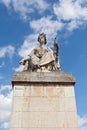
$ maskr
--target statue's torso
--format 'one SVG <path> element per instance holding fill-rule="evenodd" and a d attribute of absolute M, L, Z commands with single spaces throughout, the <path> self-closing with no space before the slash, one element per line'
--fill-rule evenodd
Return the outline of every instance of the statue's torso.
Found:
<path fill-rule="evenodd" d="M 34 49 L 30 54 L 32 60 L 35 65 L 37 61 L 37 64 L 41 66 L 42 66 L 47 64 L 53 61 L 54 61 L 54 59 L 53 52 L 50 50 L 52 49 L 50 49 L 45 45 L 41 46 L 40 46 Z"/>

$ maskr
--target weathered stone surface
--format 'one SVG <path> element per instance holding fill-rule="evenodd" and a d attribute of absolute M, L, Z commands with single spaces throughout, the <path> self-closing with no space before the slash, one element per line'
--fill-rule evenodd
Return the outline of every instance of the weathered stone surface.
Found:
<path fill-rule="evenodd" d="M 15 128 L 17 127 L 20 128 L 22 127 L 22 111 L 18 112 L 14 112 L 13 110 L 12 114 L 11 127 L 12 129 L 12 127 Z M 16 107 L 15 105 L 14 107 Z"/>
<path fill-rule="evenodd" d="M 13 85 L 13 102 L 12 113 L 11 126 L 10 130 L 78 130 L 77 116 L 76 109 L 75 97 L 74 90 L 74 86 L 75 80 L 72 76 L 71 74 L 66 74 L 62 72 L 56 73 L 43 73 L 39 72 L 37 73 L 19 72 L 13 77 L 12 81 Z M 45 83 L 44 81 L 45 79 Z"/>
<path fill-rule="evenodd" d="M 34 48 L 30 53 L 31 54 L 29 54 L 20 61 L 20 64 L 24 65 L 24 69 L 22 70 L 26 71 L 26 70 L 34 72 L 47 72 L 56 71 L 60 70 L 59 58 L 58 54 L 59 50 L 59 47 L 56 39 L 55 37 L 54 44 L 54 52 L 50 49 L 52 48 L 47 47 L 46 44 L 46 34 L 42 33 L 41 34 L 40 33 L 38 37 L 38 41 L 40 44 L 39 46 Z"/>
<path fill-rule="evenodd" d="M 16 127 L 17 128 L 12 128 L 9 130 L 29 130 L 29 129 L 25 127 L 26 128 L 22 128 Z"/>
<path fill-rule="evenodd" d="M 25 71 L 27 72 L 23 71 L 25 72 L 15 72 L 17 73 L 13 76 L 12 81 L 13 85 L 15 81 L 16 82 L 20 82 L 18 83 L 23 82 L 21 83 L 26 82 L 31 82 L 35 83 L 39 82 L 43 83 L 41 82 L 46 83 L 53 83 L 51 82 L 56 83 L 63 83 L 61 84 L 66 83 L 75 84 L 75 80 L 70 73 L 68 74 L 61 71 L 55 72 L 33 72 Z"/>

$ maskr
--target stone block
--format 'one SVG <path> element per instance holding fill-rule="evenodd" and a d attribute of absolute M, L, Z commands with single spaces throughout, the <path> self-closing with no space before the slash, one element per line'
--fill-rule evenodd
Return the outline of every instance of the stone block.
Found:
<path fill-rule="evenodd" d="M 65 89 L 65 97 L 75 97 L 74 91 L 74 87 L 72 86 L 66 86 Z"/>
<path fill-rule="evenodd" d="M 57 112 L 56 116 L 57 124 L 58 129 L 59 128 L 63 128 L 64 126 L 64 120 L 65 112 Z"/>
<path fill-rule="evenodd" d="M 59 99 L 55 98 L 50 97 L 52 98 L 48 97 L 31 97 L 30 100 L 30 111 L 37 111 L 35 112 L 40 111 L 38 112 L 43 111 L 41 112 L 50 111 L 57 111 L 57 100 Z"/>
<path fill-rule="evenodd" d="M 16 96 L 18 97 L 14 97 L 13 107 L 13 111 L 18 112 L 19 111 L 20 112 L 25 111 L 29 111 L 30 102 L 30 98 L 28 96 L 26 97 L 20 97 Z"/>
<path fill-rule="evenodd" d="M 41 127 L 42 125 L 42 120 L 43 116 L 42 118 L 43 114 L 39 112 L 30 112 L 29 115 L 29 128 L 34 127 Z"/>
<path fill-rule="evenodd" d="M 29 88 L 31 89 L 30 96 L 40 97 L 43 96 L 43 85 L 39 85 L 35 84 L 35 86 L 33 85 Z"/>
<path fill-rule="evenodd" d="M 30 126 L 30 113 L 28 112 L 22 112 L 22 129 L 24 127 L 25 128 L 29 128 Z M 33 116 L 33 118 L 34 118 L 34 117 Z"/>
<path fill-rule="evenodd" d="M 52 128 L 56 128 L 57 126 L 57 112 L 47 112 L 43 113 L 43 120 L 42 127 L 48 128 L 48 127 Z"/>
<path fill-rule="evenodd" d="M 33 127 L 35 128 L 32 127 L 28 130 L 62 130 L 60 128 L 48 127 L 44 128 L 46 127 Z"/>
<path fill-rule="evenodd" d="M 60 130 L 79 130 L 79 128 L 78 127 L 75 127 L 71 128 L 60 128 Z"/>
<path fill-rule="evenodd" d="M 55 84 L 54 86 L 49 84 L 45 86 L 44 87 L 44 96 L 49 97 L 51 97 L 56 96 L 55 91 L 56 87 L 55 89 Z"/>
<path fill-rule="evenodd" d="M 72 76 L 71 74 L 66 74 L 60 71 L 59 73 L 51 72 L 53 73 L 39 73 L 27 72 L 17 73 L 17 75 L 15 75 L 12 82 L 13 86 L 13 91 L 14 91 L 12 115 L 11 126 L 10 130 L 78 130 L 77 116 L 76 111 L 75 97 L 74 92 L 74 88 L 75 80 Z"/>
<path fill-rule="evenodd" d="M 71 111 L 72 112 L 76 112 L 76 108 L 75 97 L 68 97 L 66 98 L 65 99 L 65 111 L 70 112 Z"/>
<path fill-rule="evenodd" d="M 56 108 L 57 112 L 64 112 L 65 110 L 65 98 L 63 97 L 59 98 L 57 98 L 56 106 L 58 106 Z"/>
<path fill-rule="evenodd" d="M 29 117 L 30 115 L 29 122 L 29 127 L 42 127 L 46 128 L 51 127 L 56 127 L 57 125 L 56 116 L 56 112 L 30 112 Z"/>
<path fill-rule="evenodd" d="M 14 96 L 30 96 L 30 87 L 27 85 L 15 85 L 14 88 Z"/>
<path fill-rule="evenodd" d="M 56 92 L 55 92 L 57 97 L 59 98 L 64 97 L 65 97 L 65 86 L 57 85 L 56 86 Z"/>
<path fill-rule="evenodd" d="M 20 82 L 18 83 L 23 82 L 21 83 L 25 82 L 26 83 L 30 82 L 33 83 L 31 82 L 36 83 L 38 82 L 39 83 L 59 83 L 57 84 L 61 83 L 65 83 L 64 84 L 68 83 L 69 84 L 73 84 L 74 85 L 75 84 L 75 80 L 72 76 L 72 74 L 68 73 L 69 74 L 62 72 L 64 71 L 50 72 L 34 72 L 24 71 L 26 72 L 22 71 L 24 72 L 16 72 L 15 74 L 12 78 L 12 81 L 13 87 L 15 82 Z"/>
<path fill-rule="evenodd" d="M 12 114 L 11 123 L 11 127 L 17 128 L 16 127 L 20 128 L 22 125 L 22 112 L 13 112 Z"/>
<path fill-rule="evenodd" d="M 77 117 L 76 112 L 65 112 L 65 116 L 64 127 L 67 128 L 71 128 L 69 129 L 73 128 L 77 128 L 78 126 Z"/>
<path fill-rule="evenodd" d="M 17 128 L 10 128 L 10 130 L 30 130 L 27 128 L 21 128 L 15 127 Z"/>

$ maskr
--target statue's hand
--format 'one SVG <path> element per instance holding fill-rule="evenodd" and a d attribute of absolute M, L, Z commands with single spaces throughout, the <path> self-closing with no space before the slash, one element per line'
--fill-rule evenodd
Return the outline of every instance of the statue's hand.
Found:
<path fill-rule="evenodd" d="M 21 60 L 19 63 L 19 64 L 24 65 L 25 65 L 26 61 L 25 60 Z"/>
<path fill-rule="evenodd" d="M 23 59 L 18 63 L 24 65 L 25 65 L 27 60 L 28 61 L 29 61 L 31 57 L 29 55 Z"/>

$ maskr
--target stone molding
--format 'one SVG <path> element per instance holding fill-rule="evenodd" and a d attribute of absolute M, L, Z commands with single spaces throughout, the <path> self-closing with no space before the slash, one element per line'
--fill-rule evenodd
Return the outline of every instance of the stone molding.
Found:
<path fill-rule="evenodd" d="M 26 82 L 33 83 L 60 83 L 65 84 L 65 83 L 74 85 L 75 83 L 75 79 L 72 75 L 71 73 L 66 73 L 61 71 L 55 72 L 34 72 L 24 71 L 22 72 L 16 72 L 14 76 L 12 78 L 12 85 L 14 85 L 14 81 L 16 84 L 16 82 L 21 83 L 28 83 Z"/>

